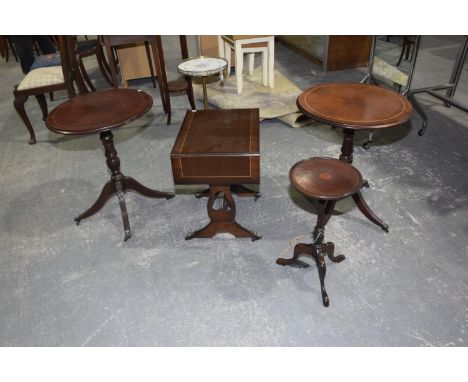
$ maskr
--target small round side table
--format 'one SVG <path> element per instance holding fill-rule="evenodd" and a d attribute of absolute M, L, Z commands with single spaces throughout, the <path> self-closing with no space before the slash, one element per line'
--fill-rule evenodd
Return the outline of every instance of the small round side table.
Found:
<path fill-rule="evenodd" d="M 202 77 L 204 104 L 204 110 L 208 109 L 208 105 L 206 83 L 206 77 L 214 75 L 219 74 L 222 81 L 223 71 L 228 67 L 228 62 L 224 58 L 216 57 L 210 57 L 201 56 L 194 58 L 190 58 L 183 61 L 177 67 L 178 71 L 184 75 L 194 77 Z"/>
<path fill-rule="evenodd" d="M 275 262 L 280 265 L 292 265 L 305 268 L 310 265 L 297 259 L 302 255 L 309 255 L 315 259 L 318 269 L 323 305 L 329 307 L 329 298 L 325 288 L 325 278 L 326 272 L 325 257 L 328 256 L 331 261 L 338 263 L 346 258 L 342 255 L 334 256 L 334 244 L 330 242 L 324 243 L 325 227 L 331 216 L 337 201 L 353 195 L 360 190 L 363 181 L 360 172 L 351 165 L 343 161 L 331 158 L 313 157 L 296 163 L 290 170 L 289 175 L 291 185 L 304 195 L 318 201 L 317 212 L 318 210 L 317 222 L 313 231 L 313 244 L 299 243 L 294 247 L 294 255 L 291 259 L 279 258 Z"/>
<path fill-rule="evenodd" d="M 413 108 L 407 99 L 396 92 L 376 85 L 355 83 L 326 83 L 312 87 L 301 93 L 297 100 L 297 106 L 303 113 L 311 118 L 334 127 L 343 128 L 343 142 L 339 159 L 352 164 L 353 158 L 354 137 L 357 131 L 362 130 L 389 128 L 398 126 L 408 121 L 413 113 Z M 381 220 L 369 207 L 359 190 L 352 197 L 361 212 L 372 222 L 388 233 L 388 225 Z M 362 187 L 368 187 L 367 181 L 363 181 Z"/>
<path fill-rule="evenodd" d="M 111 178 L 104 186 L 98 198 L 92 206 L 74 219 L 77 224 L 82 220 L 98 212 L 112 196 L 117 195 L 121 211 L 125 234 L 124 241 L 128 240 L 131 236 L 129 221 L 124 195 L 128 189 L 137 192 L 144 196 L 154 198 L 164 198 L 169 199 L 176 196 L 172 193 L 162 192 L 150 189 L 141 184 L 134 179 L 123 175 L 120 170 L 120 160 L 114 147 L 112 129 L 123 126 L 141 117 L 151 109 L 154 100 L 147 93 L 134 89 L 127 89 L 115 88 L 76 96 L 55 108 L 47 117 L 46 126 L 53 132 L 66 135 L 80 135 L 96 133 L 100 133 L 100 138 L 104 147 L 107 165 L 111 173 Z"/>

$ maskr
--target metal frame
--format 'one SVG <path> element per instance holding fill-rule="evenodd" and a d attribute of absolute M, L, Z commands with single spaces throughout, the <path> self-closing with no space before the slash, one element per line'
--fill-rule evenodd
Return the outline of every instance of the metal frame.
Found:
<path fill-rule="evenodd" d="M 455 94 L 468 51 L 468 36 L 465 36 L 464 43 L 461 44 L 452 71 L 449 83 L 445 84 L 414 89 L 411 89 L 411 86 L 418 55 L 421 40 L 421 36 L 417 36 L 413 50 L 413 58 L 410 70 L 408 74 L 408 80 L 406 85 L 403 89 L 399 89 L 400 93 L 404 96 L 408 98 L 417 113 L 419 114 L 423 121 L 418 134 L 420 136 L 424 135 L 427 125 L 428 117 L 414 95 L 422 93 L 426 93 L 440 100 L 444 101 L 444 105 L 447 107 L 453 106 L 465 112 L 468 112 L 468 107 L 454 100 Z M 360 83 L 371 82 L 382 85 L 372 71 L 374 61 L 376 40 L 376 36 L 372 36 L 372 43 L 368 65 L 368 73 Z M 363 144 L 363 148 L 367 149 L 373 141 L 373 129 L 369 134 L 368 141 Z M 444 95 L 435 92 L 442 90 L 446 90 L 446 94 Z"/>

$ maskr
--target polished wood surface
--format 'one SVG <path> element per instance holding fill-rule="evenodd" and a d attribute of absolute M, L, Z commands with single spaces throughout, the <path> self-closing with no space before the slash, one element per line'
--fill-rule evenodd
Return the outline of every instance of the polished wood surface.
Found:
<path fill-rule="evenodd" d="M 357 132 L 362 129 L 369 129 L 388 128 L 401 125 L 410 119 L 413 111 L 411 104 L 402 96 L 398 93 L 375 85 L 351 83 L 327 83 L 318 85 L 304 91 L 297 99 L 297 106 L 305 114 L 314 119 L 332 126 L 343 128 L 343 140 L 339 159 L 351 164 L 353 162 L 354 138 Z M 357 191 L 352 197 L 358 208 L 370 221 L 388 232 L 388 225 L 379 218 L 368 206 L 361 192 Z M 362 184 L 368 186 L 367 181 Z"/>
<path fill-rule="evenodd" d="M 289 177 L 292 185 L 303 194 L 309 197 L 327 200 L 337 200 L 355 194 L 362 186 L 363 180 L 360 172 L 348 163 L 332 158 L 313 157 L 296 163 L 291 169 L 289 173 Z"/>
<path fill-rule="evenodd" d="M 209 190 L 198 194 L 197 197 L 208 196 L 207 210 L 210 221 L 206 226 L 186 236 L 186 240 L 194 238 L 209 238 L 219 233 L 229 233 L 237 237 L 246 237 L 256 240 L 261 236 L 243 227 L 236 222 L 236 205 L 232 194 L 235 193 L 239 196 L 253 196 L 257 198 L 259 194 L 240 186 L 244 184 L 258 184 L 260 180 L 259 109 L 231 109 L 229 110 L 210 110 L 188 111 L 185 117 L 171 153 L 171 162 L 175 184 L 209 184 Z M 219 208 L 215 208 L 218 201 Z"/>
<path fill-rule="evenodd" d="M 94 203 L 85 211 L 73 219 L 78 224 L 84 219 L 96 214 L 113 196 L 117 196 L 121 213 L 124 230 L 124 241 L 128 240 L 132 236 L 125 198 L 125 192 L 133 191 L 150 198 L 172 198 L 175 194 L 150 189 L 130 177 L 124 175 L 120 169 L 120 160 L 114 147 L 112 129 L 123 126 L 140 117 L 150 110 L 153 103 L 152 97 L 144 92 L 133 89 L 124 89 L 114 88 L 112 89 L 76 96 L 55 108 L 47 117 L 46 124 L 49 129 L 57 133 L 68 135 L 79 135 L 99 132 L 106 159 L 106 163 L 111 175 L 110 181 L 106 182 L 100 194 Z"/>
<path fill-rule="evenodd" d="M 312 118 L 330 125 L 338 127 L 345 127 L 353 129 L 376 129 L 400 125 L 409 120 L 413 111 L 411 104 L 407 99 L 396 92 L 376 85 L 352 83 L 327 83 L 314 86 L 300 94 L 297 100 L 297 106 L 303 113 Z"/>
<path fill-rule="evenodd" d="M 259 166 L 260 157 L 259 150 L 259 109 L 231 109 L 229 110 L 210 110 L 188 111 L 185 117 L 171 153 L 171 159 L 175 184 L 208 184 L 212 185 L 239 184 L 258 184 L 260 179 Z"/>
<path fill-rule="evenodd" d="M 77 135 L 94 133 L 125 125 L 139 118 L 151 109 L 153 102 L 153 98 L 143 91 L 133 89 L 115 88 L 102 91 L 85 94 L 71 99 L 55 108 L 49 115 L 46 121 L 47 127 L 53 131 L 62 134 L 67 134 Z"/>

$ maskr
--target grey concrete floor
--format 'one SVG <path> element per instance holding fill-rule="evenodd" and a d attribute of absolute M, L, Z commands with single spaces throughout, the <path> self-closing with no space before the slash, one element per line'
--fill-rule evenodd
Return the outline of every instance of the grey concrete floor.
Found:
<path fill-rule="evenodd" d="M 468 178 L 466 174 L 468 130 L 468 115 L 425 95 L 417 96 L 430 118 L 426 136 L 418 137 L 419 117 L 414 116 L 411 124 L 378 133 L 375 145 L 367 152 L 359 146 L 367 135 L 358 134 L 354 164 L 371 183 L 363 192 L 369 205 L 391 226 L 388 234 L 366 220 L 349 199 L 340 202 L 326 229 L 326 239 L 334 242 L 337 254 L 345 254 L 346 260 L 338 265 L 327 261 L 326 285 L 331 301 L 329 309 L 322 306 L 316 265 L 302 269 L 276 266 L 275 261 L 285 249 L 291 256 L 290 239 L 302 234 L 309 243 L 316 216 L 313 204 L 289 187 L 288 170 L 298 160 L 312 156 L 339 156 L 342 132 L 318 124 L 295 130 L 274 119 L 261 122 L 261 198 L 255 202 L 248 198 L 237 199 L 239 222 L 264 236 L 256 242 L 221 235 L 210 240 L 183 240 L 186 233 L 207 223 L 206 202 L 192 196 L 200 187 L 174 187 L 169 154 L 189 103 L 184 95 L 173 96 L 173 123 L 167 127 L 158 92 L 147 80 L 133 81 L 130 86 L 142 88 L 154 96 L 155 105 L 145 117 L 113 133 L 124 173 L 155 189 L 177 192 L 174 200 L 151 200 L 129 192 L 126 197 L 134 237 L 124 243 L 119 207 L 115 198 L 99 213 L 76 226 L 72 218 L 90 206 L 109 177 L 98 136 L 66 137 L 47 131 L 34 98 L 26 106 L 37 135 L 37 145 L 28 146 L 26 129 L 13 108 L 13 87 L 22 77 L 18 63 L 0 60 L 0 346 L 466 346 L 468 342 Z M 276 67 L 302 89 L 327 81 L 361 81 L 365 69 L 320 73 L 320 68 L 278 43 L 276 49 Z M 443 45 L 424 49 L 428 67 L 420 69 L 421 78 L 447 82 L 443 76 L 455 47 L 449 36 L 433 39 Z M 174 77 L 178 57 L 176 37 L 164 37 L 168 69 Z M 85 61 L 99 89 L 106 87 L 92 58 Z M 460 101 L 468 99 L 467 70 L 465 66 L 457 97 Z M 65 94 L 56 94 L 56 100 L 49 103 L 51 109 L 66 100 Z"/>

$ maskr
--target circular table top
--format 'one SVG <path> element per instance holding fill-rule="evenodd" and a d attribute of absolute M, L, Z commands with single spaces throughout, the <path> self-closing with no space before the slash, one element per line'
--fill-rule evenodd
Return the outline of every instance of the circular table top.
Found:
<path fill-rule="evenodd" d="M 290 170 L 289 175 L 291 183 L 298 191 L 307 196 L 314 198 L 329 200 L 338 200 L 354 194 L 362 187 L 362 176 L 359 171 L 347 162 L 332 158 L 322 157 L 313 157 L 296 163 Z"/>
<path fill-rule="evenodd" d="M 408 121 L 412 114 L 413 109 L 409 101 L 397 92 L 376 85 L 352 83 L 326 83 L 309 88 L 299 95 L 297 99 L 297 106 L 306 115 L 321 122 L 334 126 L 355 129 L 375 129 L 396 126 Z"/>
<path fill-rule="evenodd" d="M 76 96 L 55 108 L 48 116 L 46 120 L 46 124 L 49 129 L 55 132 L 68 135 L 79 135 L 100 132 L 125 125 L 142 116 L 151 109 L 153 102 L 152 97 L 143 91 L 132 89 L 115 88 L 102 91 L 98 91 Z"/>
<path fill-rule="evenodd" d="M 180 73 L 191 76 L 197 77 L 201 77 L 213 75 L 219 73 L 227 67 L 228 63 L 224 58 L 216 57 L 209 57 L 199 56 L 201 57 L 190 58 L 185 60 L 179 64 L 177 68 Z"/>

